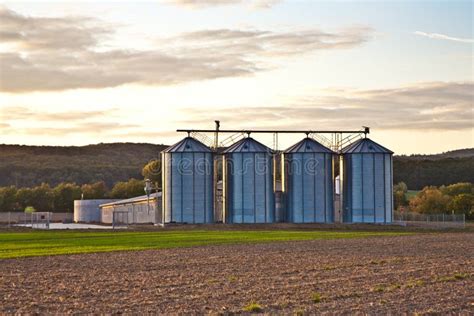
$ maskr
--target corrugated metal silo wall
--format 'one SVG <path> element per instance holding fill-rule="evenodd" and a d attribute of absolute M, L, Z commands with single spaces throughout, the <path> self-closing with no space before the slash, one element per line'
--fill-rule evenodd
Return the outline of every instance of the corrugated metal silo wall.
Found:
<path fill-rule="evenodd" d="M 393 215 L 393 197 L 392 172 L 393 168 L 392 161 L 392 155 L 385 153 L 359 153 L 355 154 L 347 154 L 343 155 L 343 173 L 344 177 L 343 184 L 343 222 L 366 223 L 391 223 Z"/>
<path fill-rule="evenodd" d="M 333 155 L 328 153 L 297 153 L 285 154 L 284 171 L 286 200 L 287 221 L 295 223 L 330 223 L 334 221 L 334 197 L 333 174 Z"/>
<path fill-rule="evenodd" d="M 178 223 L 213 223 L 213 157 L 212 153 L 192 152 L 166 152 L 162 154 L 163 168 L 162 172 L 163 176 L 163 211 L 165 223 L 175 222 Z"/>
<path fill-rule="evenodd" d="M 227 223 L 273 223 L 275 220 L 275 202 L 273 188 L 272 169 L 273 171 L 273 158 L 271 154 L 259 152 L 260 153 L 249 152 L 247 153 L 232 153 L 224 155 L 224 164 L 225 168 L 224 177 L 224 199 L 225 219 Z"/>

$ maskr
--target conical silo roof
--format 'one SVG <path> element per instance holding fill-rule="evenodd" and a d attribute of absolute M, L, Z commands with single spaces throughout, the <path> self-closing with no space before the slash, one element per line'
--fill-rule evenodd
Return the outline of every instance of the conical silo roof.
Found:
<path fill-rule="evenodd" d="M 386 153 L 393 154 L 393 152 L 392 151 L 373 141 L 368 138 L 363 138 L 343 148 L 341 152 L 344 154 L 363 153 Z"/>
<path fill-rule="evenodd" d="M 311 138 L 307 137 L 285 150 L 284 153 L 288 154 L 293 153 L 327 153 L 334 154 L 334 152 L 328 148 Z"/>
<path fill-rule="evenodd" d="M 247 137 L 235 143 L 225 150 L 223 153 L 230 153 L 251 152 L 269 152 L 272 150 L 271 149 L 252 138 L 251 137 Z"/>
<path fill-rule="evenodd" d="M 189 137 L 189 136 L 175 144 L 169 147 L 162 151 L 163 152 L 169 153 L 182 152 L 212 152 L 208 147 L 199 141 L 192 137 Z"/>

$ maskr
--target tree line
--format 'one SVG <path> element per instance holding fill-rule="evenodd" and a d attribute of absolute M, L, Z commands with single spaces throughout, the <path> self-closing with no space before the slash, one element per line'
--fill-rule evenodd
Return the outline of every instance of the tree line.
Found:
<path fill-rule="evenodd" d="M 27 209 L 45 212 L 73 212 L 73 200 L 88 199 L 123 199 L 137 196 L 144 195 L 144 181 L 137 179 L 131 179 L 125 182 L 117 182 L 110 191 L 103 181 L 90 184 L 85 184 L 81 186 L 74 183 L 69 183 L 63 182 L 52 188 L 46 183 L 30 188 L 21 188 L 19 189 L 14 186 L 0 187 L 0 211 L 5 212 L 22 212 Z"/>
<path fill-rule="evenodd" d="M 0 212 L 19 212 L 28 211 L 57 212 L 73 212 L 73 200 L 88 199 L 125 199 L 134 197 L 144 195 L 145 179 L 150 179 L 155 190 L 161 188 L 161 161 L 155 159 L 146 164 L 142 169 L 141 174 L 143 179 L 132 178 L 127 181 L 120 181 L 115 183 L 110 190 L 105 181 L 100 181 L 88 184 L 79 185 L 75 183 L 64 182 L 52 187 L 46 183 L 33 187 L 19 188 L 12 186 L 0 187 Z"/>
<path fill-rule="evenodd" d="M 394 202 L 396 210 L 404 211 L 406 210 L 418 213 L 427 214 L 464 214 L 469 219 L 474 219 L 474 187 L 472 183 L 467 182 L 437 187 L 435 186 L 426 186 L 412 198 L 408 199 L 407 194 L 408 190 L 407 186 L 403 181 L 394 186 Z"/>

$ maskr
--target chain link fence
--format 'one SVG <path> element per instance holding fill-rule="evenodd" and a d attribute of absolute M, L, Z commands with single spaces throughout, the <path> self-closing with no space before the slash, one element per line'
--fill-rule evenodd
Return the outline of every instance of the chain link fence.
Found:
<path fill-rule="evenodd" d="M 395 224 L 399 224 L 403 226 L 423 226 L 427 227 L 448 228 L 465 228 L 465 214 L 425 214 L 410 212 L 405 212 L 395 211 L 393 219 Z"/>

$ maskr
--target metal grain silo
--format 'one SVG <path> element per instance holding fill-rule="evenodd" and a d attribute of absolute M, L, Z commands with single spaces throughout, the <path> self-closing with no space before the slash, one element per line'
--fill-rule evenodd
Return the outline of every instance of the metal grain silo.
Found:
<path fill-rule="evenodd" d="M 164 223 L 174 222 L 179 223 L 213 223 L 213 154 L 209 148 L 192 137 L 187 137 L 174 145 L 162 151 L 163 202 L 162 200 Z"/>
<path fill-rule="evenodd" d="M 393 166 L 392 161 L 393 152 L 382 146 L 367 138 L 363 138 L 342 149 L 342 155 L 341 159 L 343 207 L 343 218 L 344 222 L 360 223 L 391 223 L 393 214 L 392 175 Z"/>
<path fill-rule="evenodd" d="M 334 152 L 311 138 L 306 138 L 284 151 L 282 158 L 284 162 L 282 166 L 283 183 L 286 199 L 286 203 L 287 221 L 294 223 L 330 223 L 334 221 L 334 197 L 333 174 L 333 160 Z"/>
<path fill-rule="evenodd" d="M 273 156 L 269 148 L 253 139 L 249 137 L 241 140 L 234 144 L 224 151 L 223 166 L 223 175 L 224 185 L 223 202 L 225 223 L 271 223 L 275 221 L 275 201 L 274 197 L 272 176 L 273 166 Z"/>

